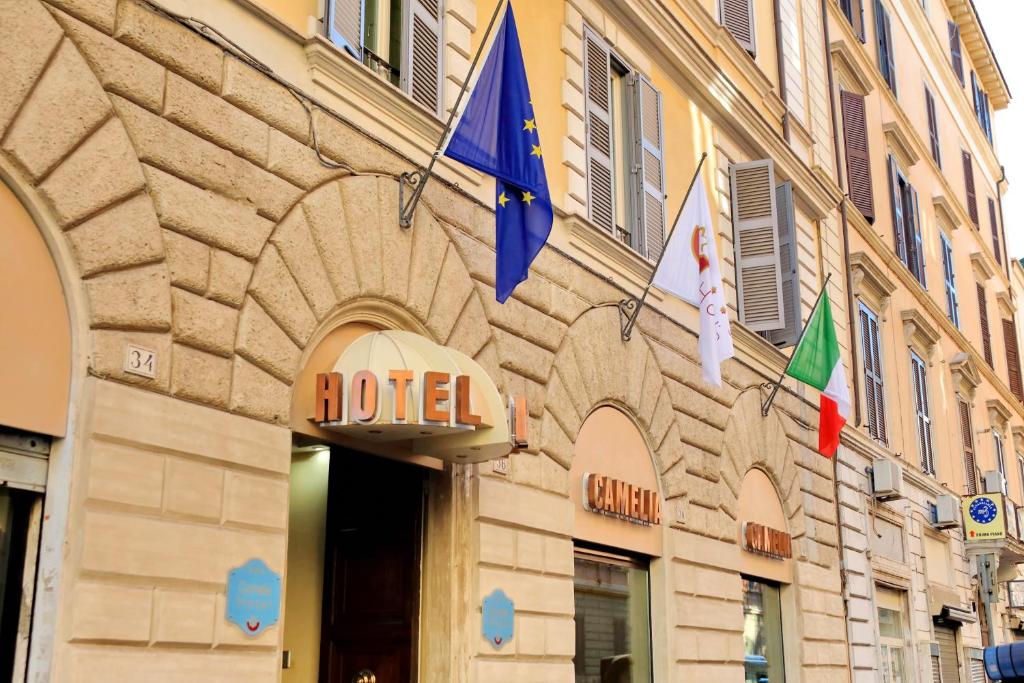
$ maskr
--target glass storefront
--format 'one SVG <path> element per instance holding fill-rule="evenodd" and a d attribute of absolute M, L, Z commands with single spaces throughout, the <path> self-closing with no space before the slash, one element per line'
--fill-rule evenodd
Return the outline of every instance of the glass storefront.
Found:
<path fill-rule="evenodd" d="M 744 633 L 745 683 L 784 683 L 785 679 L 781 610 L 780 589 L 777 584 L 765 582 L 743 576 L 744 608 Z"/>
<path fill-rule="evenodd" d="M 574 591 L 575 599 L 576 654 L 574 658 L 575 683 L 652 683 L 649 574 L 646 564 L 623 557 L 587 551 L 576 551 Z"/>

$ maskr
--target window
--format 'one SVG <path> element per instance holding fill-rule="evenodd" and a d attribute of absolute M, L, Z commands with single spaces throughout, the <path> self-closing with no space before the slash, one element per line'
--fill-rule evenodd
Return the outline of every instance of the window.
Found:
<path fill-rule="evenodd" d="M 922 286 L 926 286 L 924 255 L 922 243 L 919 206 L 917 193 L 897 166 L 894 155 L 889 155 L 889 180 L 896 252 L 900 259 Z"/>
<path fill-rule="evenodd" d="M 952 67 L 961 85 L 964 86 L 964 74 L 961 43 L 959 26 L 954 21 L 948 21 L 948 29 Z"/>
<path fill-rule="evenodd" d="M 662 114 L 660 93 L 647 78 L 635 71 L 613 53 L 607 43 L 588 27 L 585 31 L 585 68 L 588 206 L 588 216 L 593 223 L 651 261 L 657 261 L 663 247 L 665 228 Z"/>
<path fill-rule="evenodd" d="M 779 347 L 795 345 L 801 329 L 796 228 L 791 183 L 775 184 L 774 161 L 768 159 L 730 165 L 730 183 L 737 278 L 737 295 L 741 322 Z"/>
<path fill-rule="evenodd" d="M 993 361 L 990 332 L 987 311 L 987 303 L 985 287 L 981 284 L 976 284 L 977 291 L 983 354 L 986 362 L 993 368 Z"/>
<path fill-rule="evenodd" d="M 863 13 L 863 0 L 840 0 L 840 5 L 843 11 L 853 28 L 854 32 L 861 41 L 865 42 L 865 35 Z"/>
<path fill-rule="evenodd" d="M 952 323 L 958 328 L 960 327 L 957 294 L 956 289 L 954 263 L 952 246 L 949 237 L 942 233 L 940 233 L 944 280 L 946 300 L 947 314 Z"/>
<path fill-rule="evenodd" d="M 442 62 L 441 19 L 443 15 L 443 0 L 327 0 L 325 15 L 325 30 L 331 41 L 365 64 L 382 78 L 401 88 L 416 102 L 436 115 L 441 114 Z"/>
<path fill-rule="evenodd" d="M 968 213 L 977 230 L 979 223 L 977 204 L 974 181 L 972 157 L 968 152 L 962 151 L 966 198 Z"/>
<path fill-rule="evenodd" d="M 897 95 L 896 76 L 896 70 L 894 59 L 890 16 L 880 0 L 875 0 L 875 22 L 878 51 L 879 68 L 884 79 L 893 95 Z"/>
<path fill-rule="evenodd" d="M 913 679 L 912 674 L 907 665 L 907 643 L 908 621 L 906 615 L 905 596 L 903 592 L 877 587 L 876 592 L 876 599 L 879 633 L 880 663 L 879 667 L 883 683 L 908 683 Z"/>
<path fill-rule="evenodd" d="M 927 384 L 927 366 L 922 358 L 912 351 L 910 355 L 911 359 L 912 386 L 916 416 L 919 453 L 921 468 L 926 474 L 935 475 L 935 470 L 934 456 L 931 437 L 931 424 Z"/>
<path fill-rule="evenodd" d="M 780 587 L 776 584 L 766 582 L 751 578 L 743 577 L 743 595 L 744 625 L 743 636 L 745 660 L 745 683 L 785 683 Z"/>
<path fill-rule="evenodd" d="M 941 168 L 942 164 L 941 159 L 941 152 L 939 142 L 936 110 L 934 98 L 929 89 L 925 86 L 925 93 L 926 115 L 928 126 L 929 138 L 931 155 L 936 164 Z"/>
<path fill-rule="evenodd" d="M 756 55 L 755 35 L 753 5 L 753 0 L 719 0 L 720 22 L 746 51 L 752 55 Z"/>
<path fill-rule="evenodd" d="M 1021 500 L 1024 500 L 1024 455 L 1017 451 L 1017 456 L 1018 472 L 1019 480 L 1021 487 Z"/>
<path fill-rule="evenodd" d="M 971 82 L 974 108 L 977 120 L 991 145 L 992 141 L 991 118 L 989 100 L 987 95 L 979 85 L 976 76 L 975 72 L 971 71 Z"/>
<path fill-rule="evenodd" d="M 869 222 L 873 222 L 875 218 L 873 199 L 873 191 L 865 109 L 865 100 L 864 96 L 841 90 L 840 98 L 843 120 L 843 130 L 849 193 L 850 199 L 854 205 Z"/>
<path fill-rule="evenodd" d="M 992 430 L 995 451 L 997 468 L 1000 475 L 1001 483 L 1001 491 L 1005 496 L 1007 493 L 1007 473 L 1003 445 L 1002 436 L 996 429 Z"/>
<path fill-rule="evenodd" d="M 1000 244 L 1000 232 L 996 212 L 996 208 L 994 200 L 990 198 L 988 202 L 992 239 L 992 246 L 997 263 L 1002 266 L 1002 252 Z"/>
<path fill-rule="evenodd" d="M 969 403 L 957 395 L 965 470 L 967 495 L 976 495 L 978 491 L 978 472 L 976 461 L 972 424 Z"/>
<path fill-rule="evenodd" d="M 1004 342 L 1008 373 L 1008 383 L 1012 393 L 1019 401 L 1024 402 L 1024 385 L 1022 381 L 1015 317 L 1002 320 Z"/>
<path fill-rule="evenodd" d="M 882 363 L 877 315 L 861 303 L 860 308 L 860 317 L 863 361 L 865 380 L 866 414 L 868 432 L 874 439 L 887 444 L 885 401 L 884 397 Z"/>
<path fill-rule="evenodd" d="M 651 683 L 653 679 L 651 647 L 649 580 L 647 567 L 628 558 L 578 549 L 575 558 L 574 592 L 576 643 L 574 666 L 576 683 L 597 683 L 605 681 L 630 681 L 634 683 Z"/>

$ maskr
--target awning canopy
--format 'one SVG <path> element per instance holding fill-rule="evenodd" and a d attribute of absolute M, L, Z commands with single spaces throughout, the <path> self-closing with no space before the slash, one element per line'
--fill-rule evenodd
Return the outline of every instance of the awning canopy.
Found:
<path fill-rule="evenodd" d="M 985 648 L 984 653 L 984 663 L 986 672 L 989 678 L 994 681 L 1003 681 L 1009 683 L 1024 682 L 1024 641 L 1015 643 Z"/>
<path fill-rule="evenodd" d="M 331 378 L 318 379 L 318 393 L 326 388 L 333 390 L 335 381 L 340 400 L 336 418 L 319 421 L 320 427 L 368 442 L 409 442 L 410 452 L 460 462 L 479 462 L 506 456 L 512 449 L 507 407 L 495 384 L 481 366 L 463 353 L 439 345 L 415 333 L 389 330 L 367 333 L 350 344 L 336 361 Z"/>

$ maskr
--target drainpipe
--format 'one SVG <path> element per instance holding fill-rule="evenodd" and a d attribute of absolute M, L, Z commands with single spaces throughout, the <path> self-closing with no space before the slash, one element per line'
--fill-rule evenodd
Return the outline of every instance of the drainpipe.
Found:
<path fill-rule="evenodd" d="M 849 236 L 845 197 L 840 203 L 840 212 L 843 241 L 843 256 L 845 265 L 847 305 L 851 356 L 851 372 L 854 390 L 855 424 L 859 426 L 861 420 L 860 409 L 860 387 L 857 370 L 858 360 L 855 330 L 854 299 L 852 289 L 852 270 L 850 266 Z M 829 23 L 827 0 L 821 0 L 820 4 L 826 66 L 837 179 L 837 183 L 842 190 L 844 182 L 839 145 L 838 120 L 834 96 L 833 66 L 830 46 Z M 839 498 L 839 462 L 840 452 L 838 448 L 832 459 L 834 504 L 836 520 L 841 590 L 844 613 L 844 620 L 849 626 L 850 620 L 846 568 L 843 555 L 845 546 Z M 848 629 L 847 655 L 851 682 L 853 677 L 852 668 L 852 654 Z"/>
<path fill-rule="evenodd" d="M 1005 166 L 1001 165 L 1000 168 L 1001 172 L 1001 176 L 997 181 L 997 198 L 999 217 L 999 225 L 1001 240 L 1001 247 L 1003 251 L 1003 264 L 1008 279 L 1011 279 L 1010 268 L 1003 213 L 1002 193 L 1000 188 L 1001 184 L 1007 181 L 1005 170 Z"/>
<path fill-rule="evenodd" d="M 782 23 L 780 7 L 780 0 L 773 0 L 773 8 L 775 21 L 776 43 L 776 55 L 780 98 L 786 107 L 782 120 L 784 138 L 788 144 L 790 141 L 790 116 L 787 99 L 787 93 L 785 72 L 784 65 L 784 55 L 782 41 Z"/>

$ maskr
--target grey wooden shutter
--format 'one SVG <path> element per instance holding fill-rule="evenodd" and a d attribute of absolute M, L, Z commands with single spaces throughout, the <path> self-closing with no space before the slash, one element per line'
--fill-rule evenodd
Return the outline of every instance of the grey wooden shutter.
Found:
<path fill-rule="evenodd" d="M 325 17 L 324 23 L 327 35 L 331 41 L 345 49 L 356 59 L 362 59 L 362 0 L 327 0 L 325 8 Z"/>
<path fill-rule="evenodd" d="M 958 304 L 955 280 L 955 272 L 951 241 L 944 235 L 940 235 L 943 264 L 943 268 L 947 309 L 948 316 L 955 326 L 959 329 L 959 323 Z"/>
<path fill-rule="evenodd" d="M 638 169 L 639 174 L 637 186 L 639 202 L 637 206 L 638 233 L 644 241 L 644 252 L 650 261 L 657 261 L 663 249 L 665 232 L 665 209 L 662 106 L 660 93 L 646 77 L 638 76 L 636 80 L 636 96 L 634 100 L 636 106 Z"/>
<path fill-rule="evenodd" d="M 936 640 L 939 646 L 942 680 L 955 683 L 960 680 L 960 673 L 958 649 L 956 645 L 956 636 L 954 628 L 937 625 L 933 626 Z"/>
<path fill-rule="evenodd" d="M 988 201 L 989 214 L 992 234 L 992 245 L 996 261 L 1000 265 L 1002 265 L 1002 252 L 1000 244 L 1000 234 L 996 211 L 995 202 L 990 198 Z"/>
<path fill-rule="evenodd" d="M 405 46 L 401 80 L 404 89 L 414 101 L 439 116 L 441 112 L 442 74 L 441 66 L 443 62 L 441 32 L 442 0 L 407 0 L 404 7 L 406 19 L 406 31 L 403 37 Z"/>
<path fill-rule="evenodd" d="M 966 479 L 968 495 L 976 495 L 978 491 L 978 475 L 973 437 L 973 431 L 969 404 L 958 396 L 959 417 Z"/>
<path fill-rule="evenodd" d="M 905 265 L 908 261 L 907 254 L 906 233 L 904 219 L 904 209 L 899 184 L 899 171 L 894 156 L 890 154 L 888 158 L 888 173 L 890 200 L 892 211 L 896 254 Z"/>
<path fill-rule="evenodd" d="M 987 311 L 987 305 L 986 292 L 983 285 L 977 284 L 977 290 L 982 342 L 983 354 L 986 362 L 992 367 L 993 365 L 993 359 L 991 345 L 991 339 Z"/>
<path fill-rule="evenodd" d="M 1015 319 L 1011 318 L 1002 320 L 1005 350 L 1008 372 L 1008 381 L 1011 391 L 1018 400 L 1024 402 L 1024 385 L 1022 379 Z"/>
<path fill-rule="evenodd" d="M 977 229 L 979 226 L 979 221 L 973 173 L 973 169 L 972 158 L 969 152 L 963 151 L 962 153 L 966 199 L 969 216 Z"/>
<path fill-rule="evenodd" d="M 740 320 L 752 330 L 758 332 L 779 329 L 785 327 L 777 222 L 777 215 L 773 160 L 768 159 L 736 164 L 730 166 L 730 177 Z"/>
<path fill-rule="evenodd" d="M 755 55 L 755 39 L 754 18 L 752 0 L 720 0 L 720 7 L 721 23 L 733 36 L 742 48 Z"/>
<path fill-rule="evenodd" d="M 849 194 L 851 201 L 867 220 L 872 223 L 875 219 L 871 170 L 865 110 L 865 97 L 845 91 L 840 92 Z"/>
<path fill-rule="evenodd" d="M 604 42 L 587 27 L 584 38 L 584 69 L 586 113 L 588 212 L 588 218 L 596 225 L 613 235 L 615 218 L 612 155 L 612 138 L 610 68 L 610 51 Z"/>
<path fill-rule="evenodd" d="M 866 411 L 868 431 L 871 436 L 883 443 L 887 443 L 887 436 L 882 361 L 877 316 L 861 303 L 860 316 L 865 383 Z"/>
<path fill-rule="evenodd" d="M 926 474 L 935 474 L 931 435 L 931 423 L 928 402 L 926 363 L 915 353 L 911 351 L 911 363 L 914 399 L 915 406 L 921 468 Z"/>
<path fill-rule="evenodd" d="M 777 347 L 786 348 L 796 344 L 802 329 L 802 322 L 800 312 L 800 282 L 798 268 L 797 230 L 791 181 L 787 181 L 776 187 L 776 205 L 778 217 L 778 235 L 780 254 L 780 263 L 785 325 L 782 329 L 767 331 L 766 338 Z"/>
<path fill-rule="evenodd" d="M 909 187 L 911 208 L 909 218 L 913 231 L 912 236 L 908 235 L 908 241 L 913 238 L 913 265 L 911 269 L 912 272 L 923 287 L 927 287 L 925 257 L 923 249 L 921 217 L 919 206 L 918 194 L 913 187 Z"/>
<path fill-rule="evenodd" d="M 941 168 L 941 151 L 939 142 L 935 102 L 932 94 L 926 87 L 925 95 L 930 147 L 932 156 L 937 165 Z"/>
<path fill-rule="evenodd" d="M 964 75 L 960 34 L 959 26 L 954 21 L 948 21 L 948 28 L 952 67 L 962 86 L 964 84 Z"/>

